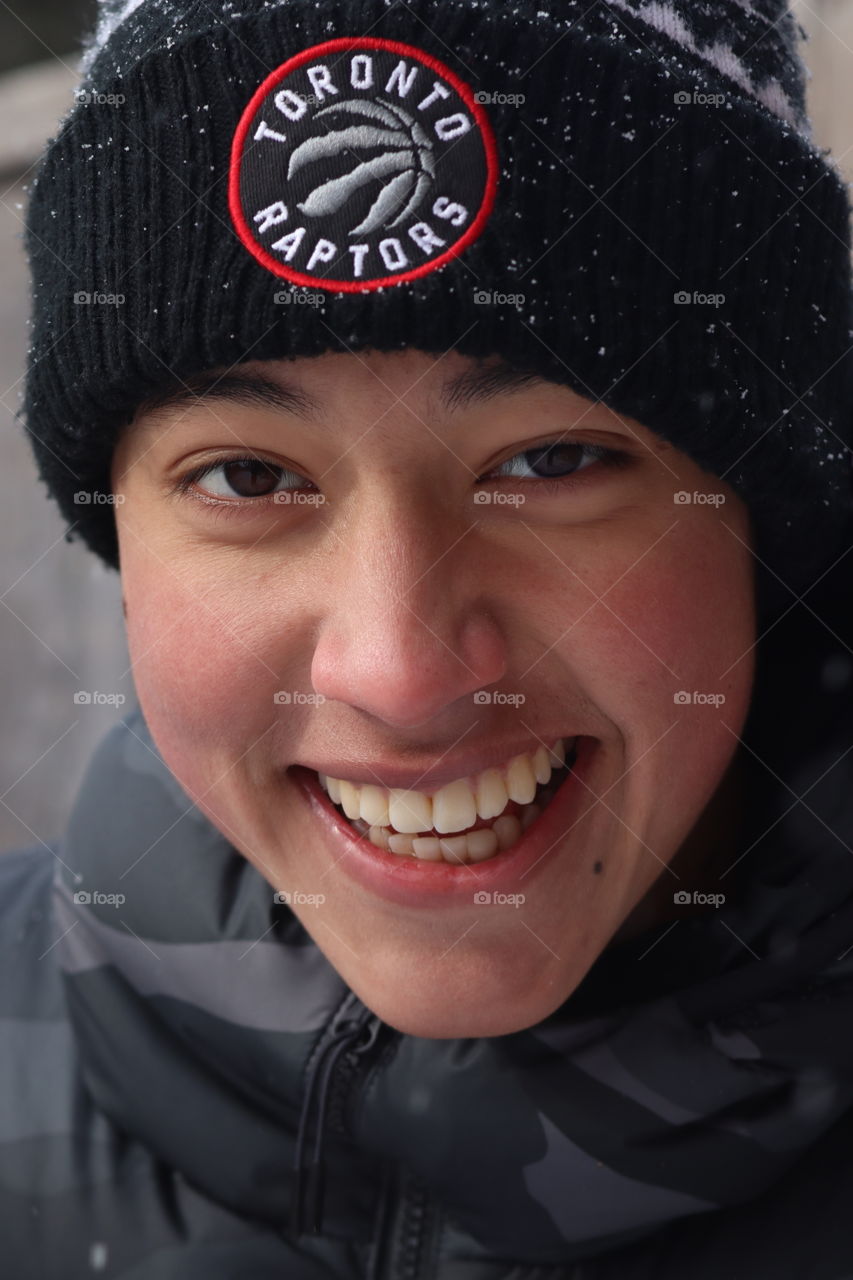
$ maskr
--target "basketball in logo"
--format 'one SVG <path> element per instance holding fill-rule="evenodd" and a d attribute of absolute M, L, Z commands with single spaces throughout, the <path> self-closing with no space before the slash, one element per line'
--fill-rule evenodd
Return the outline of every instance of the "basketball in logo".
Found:
<path fill-rule="evenodd" d="M 230 215 L 243 245 L 272 273 L 294 283 L 352 292 L 375 289 L 422 276 L 462 253 L 481 233 L 493 208 L 499 162 L 490 123 L 470 88 L 442 63 L 412 46 L 378 38 L 344 38 L 317 45 L 289 59 L 262 83 L 243 112 L 232 146 L 229 194 Z"/>

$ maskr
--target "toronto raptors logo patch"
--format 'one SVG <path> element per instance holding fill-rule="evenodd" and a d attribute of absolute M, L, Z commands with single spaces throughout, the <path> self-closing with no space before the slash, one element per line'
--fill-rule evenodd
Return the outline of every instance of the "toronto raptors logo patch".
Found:
<path fill-rule="evenodd" d="M 470 88 L 442 63 L 412 46 L 378 38 L 343 38 L 317 45 L 289 59 L 261 84 L 243 113 L 232 146 L 229 194 L 230 214 L 242 243 L 271 273 L 295 283 L 352 292 L 379 288 L 422 276 L 457 256 L 481 234 L 494 204 L 498 167 L 496 146 L 489 121 Z"/>

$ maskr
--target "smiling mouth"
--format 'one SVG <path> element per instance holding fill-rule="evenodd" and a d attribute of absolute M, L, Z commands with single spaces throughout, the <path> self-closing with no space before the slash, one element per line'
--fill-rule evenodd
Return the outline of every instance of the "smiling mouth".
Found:
<path fill-rule="evenodd" d="M 349 814 L 358 811 L 358 803 L 353 804 L 351 794 L 341 795 L 341 785 L 334 780 L 315 774 L 328 802 L 359 837 L 368 839 L 375 847 L 404 860 L 457 864 L 485 862 L 513 848 L 532 824 L 547 807 L 569 777 L 577 759 L 579 738 L 568 741 L 569 752 L 561 766 L 553 768 L 547 781 L 538 784 L 532 799 L 527 804 L 508 797 L 498 813 L 485 818 L 475 813 L 472 823 L 448 833 L 429 825 L 417 830 L 417 820 L 401 822 L 411 830 L 401 832 L 393 825 L 394 807 L 388 820 L 372 822 Z M 347 800 L 348 814 L 341 800 Z"/>

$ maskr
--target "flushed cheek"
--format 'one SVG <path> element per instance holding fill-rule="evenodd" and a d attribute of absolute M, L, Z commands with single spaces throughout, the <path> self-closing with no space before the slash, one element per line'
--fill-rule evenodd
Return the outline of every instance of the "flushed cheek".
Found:
<path fill-rule="evenodd" d="M 153 736 L 170 765 L 202 789 L 236 760 L 274 723 L 278 709 L 273 699 L 280 686 L 255 631 L 225 593 L 217 595 L 196 584 L 190 592 L 164 574 L 158 582 L 138 576 L 126 588 L 128 644 L 139 701 Z"/>
<path fill-rule="evenodd" d="M 590 676 L 592 696 L 605 715 L 618 727 L 626 775 L 610 798 L 632 830 L 641 836 L 647 849 L 640 852 L 636 864 L 637 888 L 647 887 L 679 848 L 719 784 L 735 752 L 750 703 L 754 670 L 754 622 L 750 565 L 741 556 L 704 557 L 696 546 L 674 541 L 666 556 L 626 576 L 606 598 L 616 617 L 604 622 L 597 613 L 595 643 L 587 636 L 584 665 Z"/>
<path fill-rule="evenodd" d="M 579 627 L 595 642 L 586 642 L 582 669 L 605 671 L 610 684 L 621 689 L 630 706 L 649 699 L 643 710 L 654 721 L 668 715 L 677 692 L 726 695 L 722 706 L 733 705 L 735 716 L 751 688 L 754 626 L 752 569 L 749 554 L 714 518 L 701 524 L 678 526 L 662 538 L 647 555 L 642 555 L 645 546 L 634 545 L 632 557 L 600 566 L 587 582 L 598 599 Z"/>
<path fill-rule="evenodd" d="M 606 559 L 599 553 L 584 576 L 587 610 L 578 610 L 579 588 L 567 575 L 561 590 L 574 615 L 554 651 L 579 682 L 585 699 L 602 719 L 612 789 L 608 802 L 628 826 L 616 830 L 614 848 L 637 843 L 627 828 L 641 836 L 660 858 L 669 860 L 713 793 L 735 751 L 752 693 L 754 625 L 751 567 L 747 552 L 721 527 L 705 525 L 701 537 L 685 522 L 659 541 L 653 552 L 640 559 L 643 548 L 656 541 L 653 536 Z M 556 583 L 549 595 L 549 609 L 559 608 L 561 589 Z M 643 858 L 654 871 L 661 864 L 642 854 L 636 873 L 645 876 Z"/>

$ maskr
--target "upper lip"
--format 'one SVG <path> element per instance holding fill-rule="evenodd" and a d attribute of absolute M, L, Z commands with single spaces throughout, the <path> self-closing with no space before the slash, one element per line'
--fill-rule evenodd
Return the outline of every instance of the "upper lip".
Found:
<path fill-rule="evenodd" d="M 509 744 L 490 744 L 477 751 L 455 756 L 448 755 L 436 763 L 402 767 L 399 763 L 377 758 L 367 762 L 362 756 L 358 761 L 327 758 L 295 761 L 291 767 L 301 766 L 329 777 L 349 781 L 359 785 L 376 785 L 387 789 L 420 790 L 426 791 L 436 789 L 458 779 L 476 775 L 488 768 L 501 766 L 517 755 L 534 753 L 541 744 L 550 749 L 561 738 L 567 746 L 576 735 L 572 733 L 554 733 L 532 742 L 529 737 L 522 741 Z"/>

